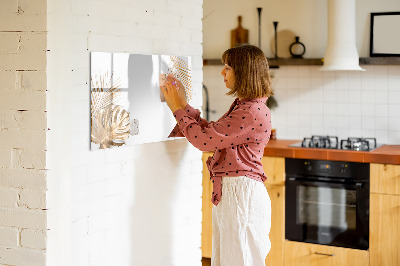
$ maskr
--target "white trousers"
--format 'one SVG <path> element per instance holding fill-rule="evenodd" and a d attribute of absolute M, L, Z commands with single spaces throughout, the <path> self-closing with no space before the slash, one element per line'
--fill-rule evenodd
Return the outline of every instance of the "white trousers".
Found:
<path fill-rule="evenodd" d="M 265 265 L 265 259 L 271 247 L 269 236 L 271 221 L 271 202 L 267 191 L 263 183 L 244 176 L 238 177 L 222 177 L 222 195 L 221 200 L 217 206 L 213 205 L 212 216 L 213 231 L 212 244 L 212 257 L 211 262 L 212 266 L 261 266 Z"/>

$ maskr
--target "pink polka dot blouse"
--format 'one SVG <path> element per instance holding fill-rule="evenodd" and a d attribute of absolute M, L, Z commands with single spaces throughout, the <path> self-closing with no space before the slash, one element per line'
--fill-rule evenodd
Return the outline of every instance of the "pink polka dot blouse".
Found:
<path fill-rule="evenodd" d="M 214 205 L 218 205 L 222 197 L 221 181 L 224 176 L 245 176 L 263 182 L 265 181 L 267 177 L 264 172 L 261 162 L 264 150 L 270 138 L 271 122 L 270 111 L 266 105 L 267 96 L 263 98 L 235 100 L 228 111 L 217 122 L 209 122 L 200 117 L 200 111 L 188 105 L 184 109 L 180 109 L 174 112 L 174 116 L 178 123 L 172 131 L 169 137 L 186 137 L 192 145 L 202 151 L 214 151 L 214 155 L 207 160 L 207 165 L 210 172 L 210 178 L 213 183 L 213 192 L 211 201 Z"/>

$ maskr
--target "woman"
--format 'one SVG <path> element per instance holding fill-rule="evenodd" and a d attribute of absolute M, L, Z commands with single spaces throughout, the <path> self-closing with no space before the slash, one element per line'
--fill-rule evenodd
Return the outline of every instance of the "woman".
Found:
<path fill-rule="evenodd" d="M 225 85 L 229 90 L 227 95 L 232 95 L 237 97 L 226 114 L 215 122 L 208 122 L 200 117 L 200 111 L 194 109 L 186 103 L 182 92 L 184 88 L 180 83 L 172 77 L 162 89 L 167 103 L 178 123 L 169 137 L 185 136 L 191 144 L 202 151 L 214 151 L 214 155 L 208 159 L 207 164 L 213 184 L 213 190 L 212 201 L 214 205 L 212 217 L 213 223 L 213 238 L 212 265 L 233 266 L 238 265 L 265 265 L 265 259 L 270 249 L 269 235 L 271 219 L 271 203 L 266 189 L 263 183 L 266 179 L 261 162 L 264 149 L 268 142 L 270 136 L 271 124 L 270 111 L 266 105 L 266 99 L 272 94 L 268 64 L 265 56 L 259 48 L 251 45 L 244 45 L 226 50 L 222 56 L 222 61 L 225 65 L 221 72 Z"/>

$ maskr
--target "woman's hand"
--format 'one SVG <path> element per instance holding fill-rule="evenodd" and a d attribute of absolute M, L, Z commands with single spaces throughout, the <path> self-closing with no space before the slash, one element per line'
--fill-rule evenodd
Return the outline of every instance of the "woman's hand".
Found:
<path fill-rule="evenodd" d="M 183 84 L 182 84 L 180 80 L 177 79 L 171 74 L 168 76 L 171 77 L 176 84 L 177 84 L 179 89 L 178 88 L 178 92 L 179 100 L 180 104 L 183 108 L 186 107 L 187 103 L 186 98 L 185 88 Z"/>
<path fill-rule="evenodd" d="M 186 104 L 187 104 L 185 99 L 184 92 L 184 86 L 173 77 L 174 76 L 169 75 L 168 77 L 167 75 L 167 80 L 163 87 L 160 87 L 163 93 L 167 104 L 173 113 L 177 110 L 185 108 Z"/>

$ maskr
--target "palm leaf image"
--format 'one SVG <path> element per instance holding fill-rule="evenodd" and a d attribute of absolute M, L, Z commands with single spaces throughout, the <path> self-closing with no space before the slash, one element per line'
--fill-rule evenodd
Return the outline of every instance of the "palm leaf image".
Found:
<path fill-rule="evenodd" d="M 92 121 L 91 140 L 93 143 L 100 144 L 100 149 L 110 148 L 112 146 L 120 146 L 125 144 L 125 140 L 129 137 L 131 127 L 130 122 L 129 114 L 122 106 L 110 104 L 104 108 L 95 112 L 92 117 Z"/>
<path fill-rule="evenodd" d="M 115 103 L 121 97 L 120 80 L 117 78 L 115 81 L 113 74 L 109 74 L 107 71 L 103 74 L 95 75 L 91 77 L 91 115 L 93 118 L 93 114 L 111 104 Z"/>
<path fill-rule="evenodd" d="M 189 65 L 187 62 L 176 56 L 168 56 L 168 67 L 169 69 L 168 74 L 171 73 L 178 79 L 181 81 L 185 88 L 185 93 L 188 100 L 192 100 L 192 89 L 191 74 L 191 70 Z"/>

